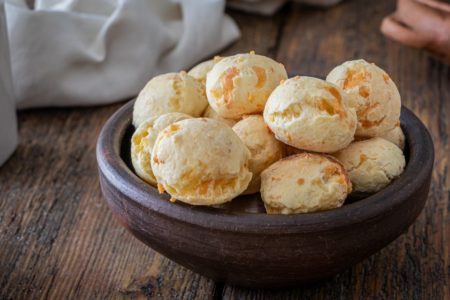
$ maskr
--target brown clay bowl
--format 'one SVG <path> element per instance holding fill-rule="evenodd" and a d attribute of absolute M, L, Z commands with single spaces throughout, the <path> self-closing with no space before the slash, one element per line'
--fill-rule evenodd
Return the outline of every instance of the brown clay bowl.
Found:
<path fill-rule="evenodd" d="M 133 102 L 131 101 L 118 110 L 106 123 L 98 139 L 97 158 L 102 192 L 115 217 L 137 238 L 155 250 L 179 264 L 205 276 L 232 284 L 251 287 L 282 287 L 313 281 L 336 274 L 378 251 L 406 231 L 420 213 L 427 199 L 434 159 L 434 149 L 429 133 L 419 119 L 407 108 L 402 109 L 401 123 L 407 139 L 405 152 L 408 163 L 403 174 L 382 191 L 355 201 L 354 196 L 341 208 L 316 213 L 288 215 L 266 215 L 259 194 L 238 197 L 227 205 L 215 207 L 194 207 L 179 202 L 171 203 L 168 195 L 160 195 L 157 190 L 137 177 L 130 166 L 130 140 L 133 130 L 131 120 Z"/>

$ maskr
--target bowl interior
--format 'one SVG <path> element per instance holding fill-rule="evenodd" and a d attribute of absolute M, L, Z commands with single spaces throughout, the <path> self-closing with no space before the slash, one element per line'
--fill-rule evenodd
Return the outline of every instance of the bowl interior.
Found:
<path fill-rule="evenodd" d="M 279 234 L 281 228 L 286 233 L 302 231 L 308 231 L 317 229 L 326 230 L 333 228 L 352 226 L 366 220 L 376 218 L 401 206 L 405 201 L 409 201 L 430 178 L 434 160 L 434 150 L 431 138 L 423 123 L 407 108 L 402 107 L 401 120 L 402 127 L 406 137 L 406 146 L 405 153 L 407 161 L 406 167 L 402 175 L 381 191 L 371 195 L 352 194 L 343 206 L 335 209 L 305 214 L 277 215 L 270 215 L 266 214 L 259 194 L 238 197 L 228 204 L 213 207 L 203 206 L 192 206 L 178 201 L 174 203 L 169 202 L 170 197 L 167 193 L 159 194 L 156 189 L 136 176 L 130 162 L 130 142 L 133 131 L 131 124 L 132 113 L 134 101 L 130 101 L 121 108 L 110 118 L 101 131 L 97 146 L 97 161 L 101 176 L 106 184 L 113 186 L 118 196 L 138 207 L 145 213 L 155 212 L 170 219 L 212 229 L 227 230 L 250 233 L 263 231 L 267 234 Z"/>
<path fill-rule="evenodd" d="M 266 214 L 264 206 L 259 192 L 251 195 L 242 195 L 225 204 L 212 206 L 210 208 L 221 212 L 245 214 Z M 131 161 L 131 138 L 135 128 L 129 121 L 128 123 L 121 141 L 120 150 L 120 157 L 135 177 L 135 179 L 144 182 L 144 181 L 135 174 Z M 347 198 L 343 206 L 350 206 L 354 203 L 362 201 L 375 194 L 352 192 Z M 405 120 L 401 120 L 402 125 L 401 125 L 406 137 L 404 153 L 406 161 L 405 171 L 408 167 L 410 154 L 410 145 L 409 140 L 408 127 Z M 178 200 L 175 204 L 189 207 L 195 209 L 195 207 L 185 204 Z M 400 177 L 392 181 L 385 189 L 392 185 L 403 176 L 404 172 Z M 168 195 L 161 195 L 162 199 L 167 200 Z M 156 188 L 148 184 L 149 188 L 150 188 L 157 192 Z"/>

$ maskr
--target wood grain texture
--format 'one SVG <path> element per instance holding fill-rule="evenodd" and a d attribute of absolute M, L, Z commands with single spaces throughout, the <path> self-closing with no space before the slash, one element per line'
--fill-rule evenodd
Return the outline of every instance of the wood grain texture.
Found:
<path fill-rule="evenodd" d="M 156 253 L 132 237 L 112 217 L 100 194 L 95 159 L 95 142 L 102 125 L 120 105 L 79 109 L 55 109 L 26 111 L 19 114 L 21 144 L 13 156 L 0 170 L 0 299 L 94 299 L 122 298 L 201 299 L 409 299 L 449 299 L 450 198 L 449 155 L 450 113 L 450 68 L 423 51 L 411 49 L 386 40 L 378 31 L 381 18 L 394 10 L 394 1 L 347 1 L 329 10 L 315 9 L 297 5 L 288 5 L 275 17 L 267 18 L 232 12 L 242 30 L 242 39 L 224 51 L 223 55 L 252 50 L 275 57 L 285 64 L 290 74 L 306 74 L 322 77 L 335 65 L 347 59 L 362 57 L 375 62 L 387 71 L 398 85 L 404 103 L 416 113 L 428 127 L 435 143 L 436 157 L 431 192 L 425 209 L 407 233 L 374 256 L 331 279 L 311 285 L 285 290 L 270 291 L 245 289 L 222 285 L 190 272 Z"/>
<path fill-rule="evenodd" d="M 450 69 L 425 52 L 405 47 L 385 39 L 378 31 L 382 18 L 394 9 L 395 2 L 386 1 L 346 1 L 328 11 L 291 5 L 281 39 L 277 59 L 285 64 L 290 74 L 309 75 L 324 78 L 334 66 L 346 60 L 361 58 L 374 62 L 386 70 L 397 84 L 402 96 L 402 102 L 419 116 L 429 129 L 435 144 L 436 156 L 432 188 L 426 207 L 413 226 L 402 236 L 377 254 L 334 278 L 309 286 L 305 286 L 289 290 L 276 291 L 251 290 L 232 287 L 225 287 L 223 294 L 225 299 L 408 299 L 449 299 L 449 262 L 450 234 L 449 221 L 450 181 L 448 173 L 448 167 L 450 156 L 448 137 L 450 130 Z"/>
<path fill-rule="evenodd" d="M 17 151 L 9 162 L 1 168 L 0 183 L 1 194 L 0 211 L 0 287 L 0 299 L 23 299 L 42 298 L 55 299 L 74 298 L 83 299 L 131 296 L 161 296 L 165 298 L 192 298 L 209 296 L 214 290 L 214 282 L 181 268 L 152 251 L 132 237 L 115 222 L 101 196 L 95 159 L 95 142 L 99 131 L 104 122 L 120 105 L 105 108 L 40 110 L 21 113 L 19 117 L 21 142 Z"/>

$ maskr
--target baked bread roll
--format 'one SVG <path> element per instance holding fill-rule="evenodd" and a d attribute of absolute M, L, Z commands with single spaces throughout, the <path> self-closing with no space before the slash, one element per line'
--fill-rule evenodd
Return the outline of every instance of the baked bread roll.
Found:
<path fill-rule="evenodd" d="M 149 81 L 139 94 L 134 105 L 133 114 L 133 124 L 136 128 L 143 122 L 153 117 L 157 117 L 170 112 L 181 112 L 196 117 L 201 116 L 208 103 L 201 84 L 187 73 L 183 71 L 178 73 L 169 73 L 157 76 Z"/>
<path fill-rule="evenodd" d="M 279 160 L 283 157 L 283 145 L 275 138 L 273 134 L 264 122 L 263 116 L 259 115 L 244 116 L 242 120 L 235 124 L 232 128 L 244 143 L 250 151 L 251 155 L 249 162 L 249 168 L 253 175 L 252 179 L 247 189 L 243 194 L 252 194 L 260 191 L 261 178 L 260 177 L 261 172 L 271 165 L 273 163 Z"/>
<path fill-rule="evenodd" d="M 247 54 L 238 54 L 233 56 L 222 58 L 211 70 L 207 75 L 206 86 L 206 90 L 208 101 L 213 110 L 221 116 L 225 118 L 238 119 L 247 114 L 261 113 L 264 109 L 265 104 L 271 92 L 279 85 L 280 81 L 287 78 L 287 74 L 284 66 L 265 56 L 257 55 L 253 53 Z"/>
<path fill-rule="evenodd" d="M 357 60 L 348 61 L 334 68 L 328 75 L 326 80 L 339 86 L 349 95 L 350 106 L 356 109 L 358 120 L 356 135 L 366 137 L 382 136 L 390 130 L 392 130 L 399 121 L 401 105 L 401 97 L 395 84 L 386 72 L 374 64 L 369 63 L 362 59 Z"/>
<path fill-rule="evenodd" d="M 405 144 L 405 136 L 401 128 L 401 127 L 399 122 L 394 128 L 386 133 L 382 136 L 381 137 L 393 143 L 397 146 L 402 150 L 404 150 Z"/>
<path fill-rule="evenodd" d="M 385 187 L 394 179 L 401 175 L 405 167 L 405 158 L 401 149 L 394 144 L 382 138 L 378 137 L 352 143 L 349 147 L 338 152 L 334 156 L 343 164 L 349 175 L 355 191 L 371 193 L 377 192 Z"/>
<path fill-rule="evenodd" d="M 217 56 L 212 59 L 202 62 L 195 66 L 190 70 L 189 69 L 188 74 L 197 80 L 205 87 L 207 74 L 213 67 L 216 63 L 222 59 L 221 57 Z"/>
<path fill-rule="evenodd" d="M 351 183 L 343 166 L 336 160 L 329 156 L 307 153 L 303 153 L 285 158 L 273 164 L 261 173 L 261 196 L 268 214 L 288 214 L 313 212 L 331 209 L 342 206 L 347 196 L 351 191 Z"/>
<path fill-rule="evenodd" d="M 168 113 L 159 117 L 155 117 L 141 123 L 134 133 L 131 140 L 131 159 L 133 167 L 136 173 L 140 178 L 153 185 L 156 186 L 156 181 L 151 167 L 150 158 L 153 146 L 160 131 L 171 124 L 181 120 L 191 118 L 189 115 L 181 113 Z"/>
<path fill-rule="evenodd" d="M 285 81 L 274 90 L 267 102 L 264 112 L 264 120 L 279 140 L 291 146 L 301 149 L 317 152 L 331 153 L 344 148 L 350 144 L 353 139 L 356 127 L 356 116 L 355 111 L 347 106 L 347 95 L 338 87 L 320 79 L 304 76 L 297 76 Z"/>
<path fill-rule="evenodd" d="M 213 205 L 228 202 L 240 194 L 247 188 L 252 176 L 249 167 L 250 152 L 231 128 L 222 122 L 206 118 L 199 118 L 195 119 L 188 119 L 174 123 L 159 133 L 152 152 L 151 161 L 151 166 L 158 183 L 159 190 L 168 192 L 173 198 L 192 205 Z"/>

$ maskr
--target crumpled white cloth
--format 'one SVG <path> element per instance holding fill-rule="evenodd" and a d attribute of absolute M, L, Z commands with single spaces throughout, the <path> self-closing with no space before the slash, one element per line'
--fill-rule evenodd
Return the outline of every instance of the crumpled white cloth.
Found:
<path fill-rule="evenodd" d="M 8 41 L 7 37 L 6 22 L 2 0 L 0 0 L 0 166 L 11 154 L 14 150 L 17 144 L 17 127 L 14 101 L 10 66 Z"/>
<path fill-rule="evenodd" d="M 136 95 L 149 79 L 158 74 L 186 69 L 202 59 L 209 57 L 228 44 L 239 37 L 239 31 L 233 20 L 224 14 L 225 0 L 36 0 L 34 9 L 28 8 L 24 0 L 7 0 L 5 4 L 14 88 L 17 107 L 24 108 L 50 106 L 78 106 L 104 104 L 122 100 Z"/>

